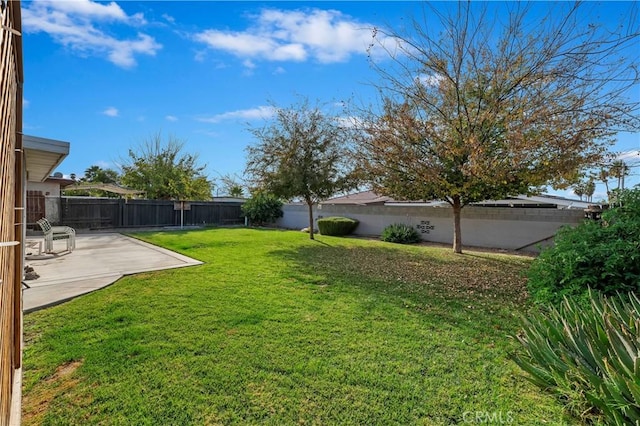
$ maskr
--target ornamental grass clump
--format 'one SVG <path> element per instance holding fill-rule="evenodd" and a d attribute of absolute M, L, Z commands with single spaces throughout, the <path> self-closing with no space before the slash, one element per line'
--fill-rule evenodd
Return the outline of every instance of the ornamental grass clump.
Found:
<path fill-rule="evenodd" d="M 381 237 L 382 241 L 403 244 L 408 244 L 417 243 L 421 241 L 420 236 L 416 229 L 411 226 L 404 224 L 393 224 L 384 228 Z"/>
<path fill-rule="evenodd" d="M 511 357 L 527 373 L 530 381 L 542 388 L 553 392 L 563 400 L 571 414 L 580 417 L 585 421 L 617 425 L 640 425 L 640 299 L 633 293 L 608 297 L 589 291 L 590 306 L 586 306 L 573 299 L 566 298 L 561 305 L 524 320 L 524 329 L 516 338 L 522 345 L 522 349 Z"/>
<path fill-rule="evenodd" d="M 359 223 L 359 221 L 354 219 L 343 217 L 327 217 L 325 218 L 320 218 L 317 222 L 319 231 L 322 235 L 335 236 L 342 236 L 351 234 L 355 230 Z"/>

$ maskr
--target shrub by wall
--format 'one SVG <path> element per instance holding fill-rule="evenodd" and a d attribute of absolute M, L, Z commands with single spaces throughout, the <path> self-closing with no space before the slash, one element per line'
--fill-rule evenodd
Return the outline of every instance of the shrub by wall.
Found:
<path fill-rule="evenodd" d="M 533 262 L 527 274 L 529 291 L 535 301 L 541 303 L 559 303 L 566 297 L 575 297 L 587 300 L 588 288 L 593 289 L 608 295 L 613 295 L 619 292 L 634 292 L 640 295 L 640 189 L 621 191 L 618 197 L 617 206 L 604 211 L 600 221 L 588 220 L 573 228 L 567 227 L 562 229 L 556 234 L 554 246 L 543 250 L 539 257 Z"/>
<path fill-rule="evenodd" d="M 411 226 L 404 224 L 393 224 L 384 228 L 381 237 L 382 241 L 389 242 L 404 244 L 408 244 L 420 242 L 421 240 L 420 236 L 416 229 Z"/>
<path fill-rule="evenodd" d="M 342 236 L 351 234 L 355 230 L 359 223 L 357 220 L 344 217 L 328 217 L 324 218 L 317 219 L 318 229 L 322 235 L 337 236 Z"/>
<path fill-rule="evenodd" d="M 282 208 L 283 204 L 281 200 L 273 195 L 263 192 L 259 192 L 251 195 L 253 196 L 242 205 L 242 210 L 245 215 L 250 221 L 252 225 L 261 225 L 275 222 L 279 218 L 283 216 L 283 212 Z"/>

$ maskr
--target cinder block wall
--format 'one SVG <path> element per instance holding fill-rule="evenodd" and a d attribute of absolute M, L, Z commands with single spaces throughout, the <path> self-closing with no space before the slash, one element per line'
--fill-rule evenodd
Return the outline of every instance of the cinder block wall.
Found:
<path fill-rule="evenodd" d="M 583 210 L 565 210 L 546 208 L 495 208 L 467 206 L 463 208 L 461 224 L 463 245 L 531 252 L 538 252 L 540 247 L 551 243 L 554 235 L 561 226 L 578 224 L 584 219 Z M 379 236 L 385 227 L 394 223 L 404 223 L 416 228 L 421 234 L 423 240 L 428 241 L 451 244 L 453 239 L 453 219 L 451 207 L 396 206 L 320 205 L 314 208 L 314 219 L 331 216 L 342 216 L 358 219 L 360 223 L 354 234 L 365 236 Z M 276 222 L 278 226 L 289 229 L 301 229 L 308 226 L 307 206 L 290 204 L 284 206 L 284 216 Z"/>

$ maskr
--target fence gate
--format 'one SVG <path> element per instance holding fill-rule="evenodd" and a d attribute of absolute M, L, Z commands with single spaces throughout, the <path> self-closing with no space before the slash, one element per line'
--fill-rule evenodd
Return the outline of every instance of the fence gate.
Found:
<path fill-rule="evenodd" d="M 27 225 L 31 227 L 35 226 L 36 222 L 40 219 L 46 216 L 45 201 L 45 197 L 41 191 L 27 191 L 27 200 L 26 204 L 27 210 Z"/>

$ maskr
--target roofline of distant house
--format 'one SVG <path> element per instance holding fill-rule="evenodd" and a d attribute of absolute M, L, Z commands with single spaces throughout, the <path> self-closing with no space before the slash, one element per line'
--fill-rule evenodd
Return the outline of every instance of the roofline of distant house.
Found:
<path fill-rule="evenodd" d="M 537 196 L 518 195 L 499 200 L 487 200 L 470 204 L 471 206 L 490 207 L 550 208 L 565 209 L 586 208 L 592 205 L 596 205 L 599 203 L 595 203 L 572 199 L 554 195 L 541 194 Z M 402 207 L 415 207 L 419 206 L 428 207 L 449 207 L 448 202 L 441 200 L 419 201 L 405 201 L 395 200 L 392 198 L 378 195 L 372 191 L 363 191 L 326 200 L 320 203 L 326 205 L 362 205 L 367 206 L 380 205 Z M 368 199 L 358 197 L 368 193 L 371 195 Z"/>

